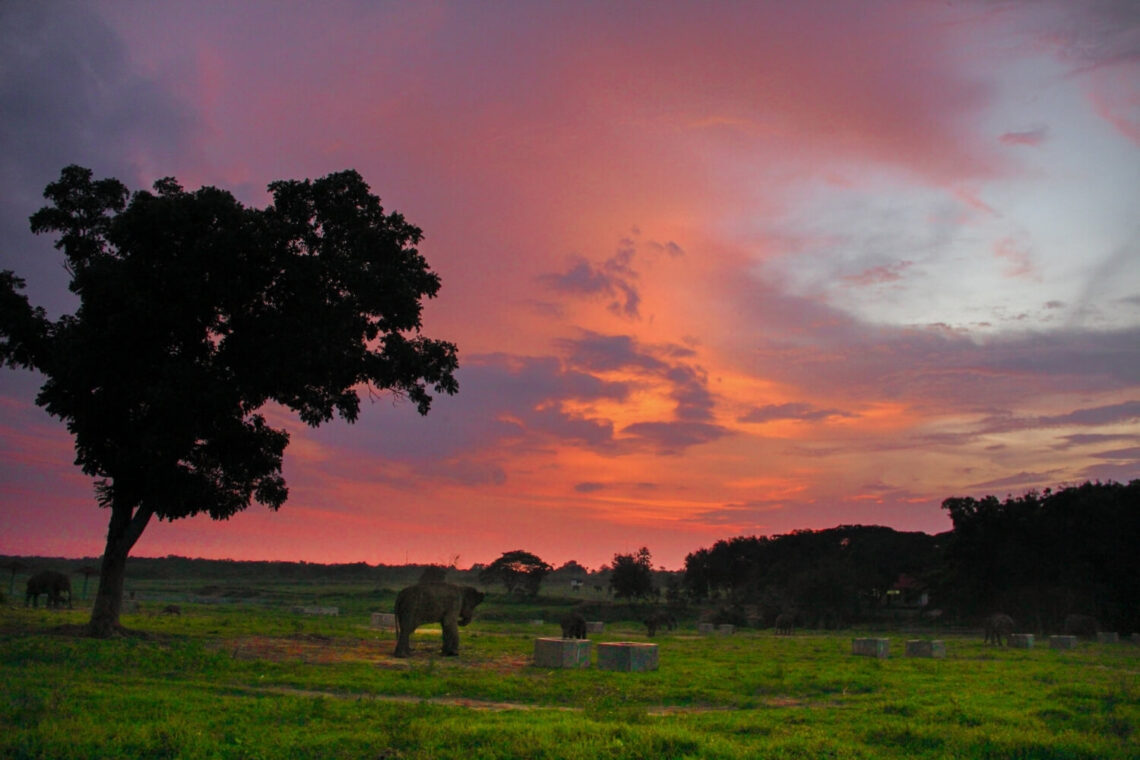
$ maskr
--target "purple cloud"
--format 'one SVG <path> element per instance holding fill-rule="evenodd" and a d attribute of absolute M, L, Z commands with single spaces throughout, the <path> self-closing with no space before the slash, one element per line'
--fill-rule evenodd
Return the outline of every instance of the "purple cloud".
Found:
<path fill-rule="evenodd" d="M 842 417 L 849 418 L 857 416 L 851 413 L 838 409 L 819 408 L 807 403 L 791 403 L 767 405 L 753 408 L 746 413 L 738 417 L 738 421 L 746 423 L 763 423 L 778 420 L 789 420 L 816 421 L 834 417 Z"/>

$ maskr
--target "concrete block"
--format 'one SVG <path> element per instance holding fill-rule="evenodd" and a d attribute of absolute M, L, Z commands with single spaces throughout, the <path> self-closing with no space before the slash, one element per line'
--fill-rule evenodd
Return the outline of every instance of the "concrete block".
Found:
<path fill-rule="evenodd" d="M 396 615 L 393 613 L 385 613 L 375 612 L 371 614 L 371 626 L 374 628 L 389 629 L 394 630 L 396 626 Z"/>
<path fill-rule="evenodd" d="M 722 624 L 717 627 L 718 634 L 723 635 L 730 635 L 734 634 L 735 628 L 734 624 Z"/>
<path fill-rule="evenodd" d="M 544 624 L 544 620 L 540 619 L 532 619 L 531 621 L 530 619 L 530 624 L 534 626 L 540 626 Z"/>
<path fill-rule="evenodd" d="M 853 640 L 853 645 L 852 652 L 854 655 L 875 657 L 881 659 L 889 657 L 889 639 L 883 638 L 858 638 Z"/>
<path fill-rule="evenodd" d="M 602 670 L 626 672 L 644 672 L 658 669 L 658 644 L 635 642 L 610 642 L 608 643 L 599 643 L 597 649 L 598 654 L 597 667 Z"/>
<path fill-rule="evenodd" d="M 1117 632 L 1098 632 L 1097 639 L 1099 643 L 1118 643 L 1119 637 Z"/>
<path fill-rule="evenodd" d="M 1133 632 L 1131 636 L 1132 643 L 1136 644 L 1140 644 L 1140 632 Z"/>
<path fill-rule="evenodd" d="M 541 638 L 536 638 L 534 652 L 534 662 L 537 667 L 560 668 L 585 668 L 590 666 L 590 653 L 591 641 L 582 639 Z"/>
<path fill-rule="evenodd" d="M 1075 648 L 1077 644 L 1077 637 L 1070 635 L 1053 635 L 1049 637 L 1050 648 L 1060 650 L 1066 650 Z"/>
<path fill-rule="evenodd" d="M 909 657 L 942 658 L 946 658 L 946 649 L 944 641 L 940 640 L 907 640 L 905 647 L 905 655 Z"/>
<path fill-rule="evenodd" d="M 587 633 L 603 633 L 605 625 L 604 621 L 586 621 L 586 629 Z"/>
<path fill-rule="evenodd" d="M 708 635 L 714 633 L 715 629 L 714 624 L 710 623 L 698 623 L 697 629 L 699 634 Z"/>
<path fill-rule="evenodd" d="M 1026 633 L 1013 633 L 1008 635 L 1008 644 L 1011 648 L 1032 649 L 1034 645 L 1034 635 Z"/>

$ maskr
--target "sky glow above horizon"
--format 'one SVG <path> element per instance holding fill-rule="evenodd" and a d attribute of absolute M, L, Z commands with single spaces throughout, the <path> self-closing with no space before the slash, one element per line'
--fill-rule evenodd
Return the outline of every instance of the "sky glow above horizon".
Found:
<path fill-rule="evenodd" d="M 941 500 L 1140 476 L 1140 5 L 1122 0 L 1012 2 L 582 3 L 341 3 L 3 3 L 0 16 L 0 266 L 27 279 L 30 299 L 54 316 L 73 310 L 59 254 L 27 225 L 62 166 L 76 162 L 139 190 L 168 175 L 190 188 L 216 184 L 250 205 L 265 206 L 267 183 L 356 168 L 386 205 L 425 230 L 421 250 L 444 284 L 425 310 L 425 334 L 458 344 L 460 392 L 420 419 L 411 404 L 368 402 L 356 426 L 335 422 L 314 430 L 276 409 L 269 416 L 292 434 L 284 468 L 291 500 L 276 514 L 256 505 L 222 525 L 203 518 L 150 525 L 133 554 L 347 562 L 488 562 L 512 548 L 595 567 L 644 545 L 667 568 L 720 538 L 862 523 L 933 532 L 950 529 Z M 36 375 L 0 371 L 0 554 L 100 555 L 107 527 L 63 425 L 35 406 Z"/>

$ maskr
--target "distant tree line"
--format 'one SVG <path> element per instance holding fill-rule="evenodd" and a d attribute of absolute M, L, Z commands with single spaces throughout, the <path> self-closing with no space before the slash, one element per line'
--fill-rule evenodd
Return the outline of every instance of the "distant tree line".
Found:
<path fill-rule="evenodd" d="M 683 587 L 689 599 L 714 602 L 767 619 L 794 610 L 802 624 L 824 627 L 866 621 L 907 612 L 933 619 L 972 624 L 994 611 L 1008 612 L 1025 630 L 1058 631 L 1066 614 L 1090 614 L 1110 630 L 1140 631 L 1140 479 L 1128 483 L 1087 483 L 1057 491 L 1031 492 L 1019 497 L 949 498 L 942 505 L 952 518 L 953 531 L 936 535 L 900 532 L 886 527 L 854 525 L 768 537 L 736 537 L 693 552 L 685 560 Z"/>
<path fill-rule="evenodd" d="M 692 604 L 717 607 L 719 621 L 771 626 L 780 613 L 794 612 L 798 625 L 826 628 L 874 621 L 915 619 L 973 626 L 996 610 L 1012 615 L 1023 630 L 1058 631 L 1067 614 L 1093 615 L 1106 630 L 1140 632 L 1140 479 L 1127 483 L 1093 483 L 1013 497 L 953 497 L 943 501 L 954 529 L 937 535 L 899 531 L 883 526 L 845 525 L 823 530 L 798 530 L 784 535 L 733 537 L 688 554 L 681 573 L 653 569 L 647 546 L 632 554 L 615 554 L 612 563 L 592 571 L 572 559 L 556 569 L 534 554 L 520 549 L 506 552 L 493 562 L 464 569 L 439 565 L 385 565 L 191 559 L 177 556 L 131 559 L 130 576 L 135 579 L 192 578 L 226 580 L 348 581 L 404 584 L 430 578 L 502 586 L 507 596 L 533 601 L 544 583 L 566 584 L 568 590 L 603 590 L 615 600 L 677 608 Z M 95 560 L 0 557 L 0 568 L 10 571 L 9 587 L 17 575 L 44 568 L 93 573 Z"/>

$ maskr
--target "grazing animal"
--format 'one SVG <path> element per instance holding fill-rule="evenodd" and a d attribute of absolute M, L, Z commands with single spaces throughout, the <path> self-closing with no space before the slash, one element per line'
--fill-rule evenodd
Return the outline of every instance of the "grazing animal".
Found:
<path fill-rule="evenodd" d="M 562 618 L 560 622 L 562 631 L 562 637 L 572 639 L 586 639 L 586 620 L 582 615 L 575 613 L 569 613 Z"/>
<path fill-rule="evenodd" d="M 663 627 L 671 631 L 676 628 L 677 622 L 674 616 L 666 612 L 654 612 L 643 621 L 647 628 L 647 636 L 654 637 L 659 627 Z"/>
<path fill-rule="evenodd" d="M 784 612 L 778 615 L 775 621 L 775 631 L 777 635 L 792 635 L 795 618 L 795 613 Z"/>
<path fill-rule="evenodd" d="M 431 622 L 439 622 L 442 627 L 442 654 L 446 656 L 457 656 L 459 652 L 458 626 L 466 626 L 472 619 L 475 607 L 484 600 L 485 594 L 470 586 L 460 586 L 448 583 L 432 582 L 413 585 L 400 591 L 395 601 L 397 643 L 394 652 L 395 657 L 407 657 L 411 653 L 410 636 L 419 625 Z"/>
<path fill-rule="evenodd" d="M 25 606 L 31 603 L 33 607 L 38 607 L 38 596 L 45 593 L 47 597 L 45 604 L 47 608 L 57 608 L 63 605 L 63 594 L 67 593 L 67 607 L 72 609 L 72 597 L 70 580 L 68 576 L 57 571 L 45 570 L 34 575 L 27 580 Z"/>
<path fill-rule="evenodd" d="M 180 615 L 181 611 L 180 606 L 175 604 L 169 604 L 164 607 L 161 614 L 174 615 Z"/>
<path fill-rule="evenodd" d="M 1063 629 L 1065 634 L 1078 636 L 1086 638 L 1095 638 L 1099 630 L 1098 622 L 1092 616 L 1080 614 L 1069 614 L 1064 620 Z"/>
<path fill-rule="evenodd" d="M 1008 641 L 1008 637 L 1013 631 L 1015 625 L 1013 619 L 1008 615 L 999 613 L 988 616 L 984 622 L 984 643 L 1002 646 Z"/>

